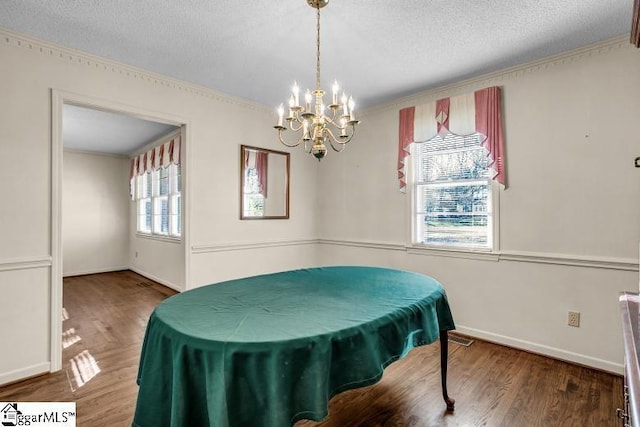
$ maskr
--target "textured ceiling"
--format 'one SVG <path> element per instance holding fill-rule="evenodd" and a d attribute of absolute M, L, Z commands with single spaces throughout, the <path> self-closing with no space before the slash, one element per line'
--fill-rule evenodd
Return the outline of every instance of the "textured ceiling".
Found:
<path fill-rule="evenodd" d="M 322 57 L 323 87 L 327 90 L 335 77 L 356 100 L 359 107 L 369 106 L 415 92 L 554 54 L 630 32 L 632 0 L 333 0 L 322 11 Z M 313 86 L 315 79 L 315 11 L 303 0 L 192 0 L 186 1 L 164 0 L 0 0 L 0 26 L 244 98 L 274 106 L 285 100 L 295 78 L 304 88 Z"/>
<path fill-rule="evenodd" d="M 370 106 L 413 93 L 548 56 L 630 32 L 633 0 L 333 0 L 322 11 L 322 87 L 328 91 L 334 78 L 354 97 L 359 108 Z M 315 11 L 303 0 L 134 0 L 0 0 L 0 26 L 9 29 L 271 106 L 287 100 L 293 80 L 297 80 L 303 90 L 315 85 Z M 128 154 L 147 142 L 148 123 L 135 120 L 127 125 L 131 139 L 129 145 L 116 148 L 117 141 L 126 141 L 124 137 L 108 138 L 122 131 L 122 118 L 104 113 L 75 111 L 73 116 L 64 111 L 65 146 L 94 151 Z M 96 114 L 104 120 L 98 123 Z"/>

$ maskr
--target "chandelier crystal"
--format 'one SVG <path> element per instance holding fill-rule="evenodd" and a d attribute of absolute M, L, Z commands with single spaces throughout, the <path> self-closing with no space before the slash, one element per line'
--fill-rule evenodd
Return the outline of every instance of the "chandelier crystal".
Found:
<path fill-rule="evenodd" d="M 344 93 L 339 97 L 339 87 L 337 81 L 333 82 L 331 103 L 325 107 L 323 98 L 326 92 L 320 88 L 321 69 L 320 64 L 320 9 L 326 6 L 330 0 L 307 0 L 308 5 L 316 9 L 316 89 L 312 91 L 307 90 L 304 96 L 304 106 L 300 102 L 300 89 L 295 81 L 288 103 L 288 115 L 284 117 L 285 109 L 282 103 L 278 109 L 278 123 L 274 127 L 278 132 L 279 141 L 285 146 L 294 147 L 303 144 L 304 150 L 320 160 L 327 154 L 327 145 L 337 152 L 342 151 L 347 143 L 351 141 L 355 133 L 355 127 L 359 122 L 355 117 L 354 108 L 355 104 L 353 98 Z M 290 143 L 283 140 L 283 133 L 286 129 L 300 135 L 295 142 Z M 328 108 L 329 114 L 325 114 Z"/>

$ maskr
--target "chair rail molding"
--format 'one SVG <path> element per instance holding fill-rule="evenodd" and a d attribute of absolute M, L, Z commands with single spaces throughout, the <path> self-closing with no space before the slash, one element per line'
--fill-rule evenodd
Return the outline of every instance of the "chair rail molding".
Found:
<path fill-rule="evenodd" d="M 637 259 L 630 258 L 601 257 L 581 255 L 561 254 L 534 252 L 502 251 L 500 255 L 500 260 L 511 261 L 562 265 L 584 267 L 618 270 L 629 271 L 639 271 L 639 263 Z"/>
<path fill-rule="evenodd" d="M 47 268 L 51 266 L 52 262 L 52 257 L 48 255 L 43 255 L 41 256 L 27 257 L 7 259 L 0 259 L 0 272 L 5 271 L 22 270 L 36 268 Z"/>
<path fill-rule="evenodd" d="M 376 242 L 357 240 L 327 239 L 317 239 L 318 243 L 322 244 L 369 249 L 396 251 L 403 251 L 413 255 L 451 257 L 498 262 L 505 261 L 560 265 L 578 267 L 595 268 L 628 271 L 639 271 L 639 263 L 637 259 L 628 258 L 605 257 L 582 255 L 504 250 L 496 252 L 490 252 L 444 249 L 421 245 L 389 242 Z"/>
<path fill-rule="evenodd" d="M 374 249 L 386 250 L 395 251 L 405 251 L 406 247 L 404 243 L 387 242 L 369 241 L 355 240 L 333 239 L 319 239 L 317 243 L 323 244 L 341 246 L 346 246 L 367 248 Z"/>
<path fill-rule="evenodd" d="M 191 253 L 196 254 L 235 251 L 257 249 L 273 247 L 290 246 L 307 245 L 319 243 L 317 239 L 293 239 L 289 240 L 276 240 L 268 241 L 246 242 L 230 242 L 211 244 L 207 244 L 193 245 L 191 248 Z"/>

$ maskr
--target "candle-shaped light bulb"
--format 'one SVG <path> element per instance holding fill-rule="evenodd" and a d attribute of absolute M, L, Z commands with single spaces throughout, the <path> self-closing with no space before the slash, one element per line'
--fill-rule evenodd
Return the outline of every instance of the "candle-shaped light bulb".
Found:
<path fill-rule="evenodd" d="M 343 114 L 344 116 L 348 116 L 348 102 L 346 94 L 343 92 L 341 100 L 342 101 L 343 109 Z"/>
<path fill-rule="evenodd" d="M 332 95 L 333 93 L 332 99 L 332 103 L 333 105 L 337 105 L 338 103 L 338 95 L 339 87 L 336 79 L 334 82 L 332 86 Z"/>
<path fill-rule="evenodd" d="M 292 117 L 294 116 L 293 109 L 295 102 L 293 95 L 291 95 L 289 101 L 289 112 L 288 117 Z"/>
<path fill-rule="evenodd" d="M 309 89 L 308 91 L 308 88 L 305 94 L 305 97 L 306 111 L 310 111 L 311 109 L 312 95 Z"/>
<path fill-rule="evenodd" d="M 352 97 L 349 97 L 349 101 L 348 104 L 350 112 L 350 120 L 352 121 L 356 120 L 355 119 L 354 109 L 355 103 Z"/>
<path fill-rule="evenodd" d="M 299 88 L 296 81 L 294 81 L 294 84 L 292 89 L 292 93 L 294 97 L 294 101 L 296 107 L 297 106 L 299 105 Z"/>
<path fill-rule="evenodd" d="M 308 122 L 309 121 L 305 120 L 303 122 L 303 138 L 304 140 L 308 140 L 310 139 L 309 135 Z"/>
<path fill-rule="evenodd" d="M 284 109 L 282 102 L 277 109 L 278 113 L 278 126 L 282 126 L 283 125 L 283 121 Z"/>

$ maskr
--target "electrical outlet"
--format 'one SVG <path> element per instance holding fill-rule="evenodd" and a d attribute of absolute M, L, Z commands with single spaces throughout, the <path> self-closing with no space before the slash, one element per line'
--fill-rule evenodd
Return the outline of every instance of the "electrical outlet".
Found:
<path fill-rule="evenodd" d="M 580 326 L 580 312 L 573 311 L 569 311 L 568 314 L 568 324 L 569 326 L 578 327 Z"/>

